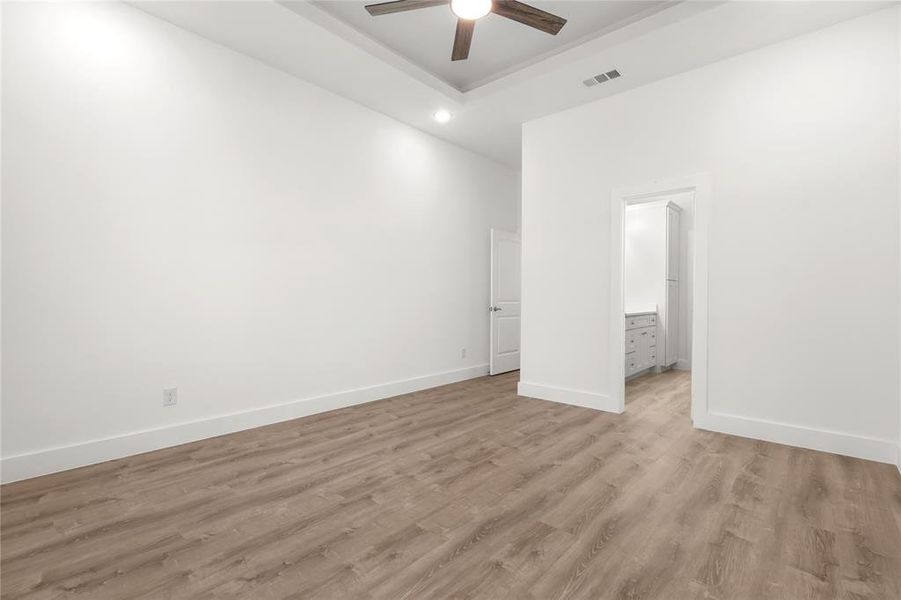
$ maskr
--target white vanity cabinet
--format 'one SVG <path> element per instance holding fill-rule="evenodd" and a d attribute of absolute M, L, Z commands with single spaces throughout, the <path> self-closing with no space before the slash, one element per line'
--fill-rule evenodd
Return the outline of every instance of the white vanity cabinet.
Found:
<path fill-rule="evenodd" d="M 657 313 L 634 313 L 625 315 L 625 375 L 628 377 L 657 366 Z"/>

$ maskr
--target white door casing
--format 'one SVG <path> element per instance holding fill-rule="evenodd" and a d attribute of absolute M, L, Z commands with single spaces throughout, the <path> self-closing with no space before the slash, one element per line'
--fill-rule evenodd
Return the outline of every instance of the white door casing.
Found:
<path fill-rule="evenodd" d="M 708 173 L 700 173 L 695 175 L 620 187 L 612 190 L 610 201 L 610 301 L 609 372 L 611 376 L 611 400 L 615 407 L 612 412 L 623 412 L 625 408 L 625 366 L 622 356 L 625 341 L 624 316 L 624 216 L 626 204 L 639 200 L 685 192 L 694 192 L 694 228 L 692 308 L 691 387 L 691 416 L 696 426 L 708 417 L 707 363 L 708 355 L 707 324 L 708 312 L 707 298 L 708 246 L 707 236 L 712 188 L 712 181 Z M 661 345 L 666 342 L 658 336 L 657 354 L 665 352 Z"/>
<path fill-rule="evenodd" d="M 491 229 L 491 242 L 490 325 L 490 374 L 493 375 L 519 369 L 520 360 L 521 274 L 520 270 L 521 250 L 520 236 L 515 233 Z"/>

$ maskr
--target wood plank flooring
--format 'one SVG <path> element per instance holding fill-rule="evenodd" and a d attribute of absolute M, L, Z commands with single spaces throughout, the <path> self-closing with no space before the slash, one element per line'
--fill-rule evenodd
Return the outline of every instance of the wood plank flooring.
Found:
<path fill-rule="evenodd" d="M 0 507 L 0 593 L 3 599 L 207 599 L 222 598 L 425 599 L 429 598 L 544 599 L 900 599 L 901 590 L 901 477 L 892 466 L 694 430 L 689 421 L 689 376 L 672 372 L 629 382 L 627 413 L 615 415 L 515 396 L 517 374 L 474 380 L 5 486 Z"/>

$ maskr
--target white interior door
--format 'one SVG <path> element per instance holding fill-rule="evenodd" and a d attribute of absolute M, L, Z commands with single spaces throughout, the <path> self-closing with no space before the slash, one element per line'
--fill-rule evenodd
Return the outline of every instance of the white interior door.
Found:
<path fill-rule="evenodd" d="M 521 249 L 520 235 L 514 233 L 491 229 L 491 242 L 490 329 L 490 374 L 497 374 L 519 369 L 520 365 L 520 347 L 521 273 L 520 269 Z"/>

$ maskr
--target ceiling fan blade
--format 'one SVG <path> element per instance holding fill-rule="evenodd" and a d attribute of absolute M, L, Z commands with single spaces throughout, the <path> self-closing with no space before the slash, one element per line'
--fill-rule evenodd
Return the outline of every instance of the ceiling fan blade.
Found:
<path fill-rule="evenodd" d="M 475 25 L 475 20 L 458 19 L 452 54 L 452 61 L 463 60 L 467 59 L 468 57 Z"/>
<path fill-rule="evenodd" d="M 371 15 L 376 16 L 442 5 L 448 4 L 450 0 L 397 0 L 393 1 L 367 5 L 364 7 Z"/>
<path fill-rule="evenodd" d="M 492 11 L 496 14 L 540 30 L 553 35 L 557 34 L 567 22 L 564 18 L 552 14 L 515 0 L 494 0 Z"/>

